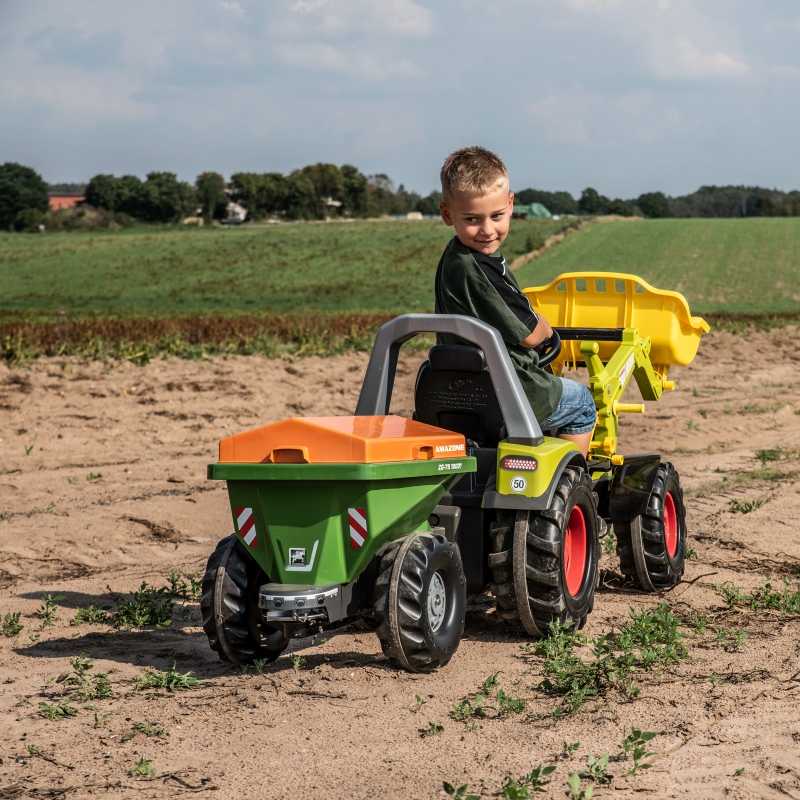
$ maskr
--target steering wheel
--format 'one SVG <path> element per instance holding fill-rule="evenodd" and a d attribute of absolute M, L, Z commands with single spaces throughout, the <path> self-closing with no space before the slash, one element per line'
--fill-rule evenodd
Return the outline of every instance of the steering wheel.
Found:
<path fill-rule="evenodd" d="M 548 367 L 560 354 L 562 347 L 561 339 L 556 329 L 553 327 L 552 335 L 541 344 L 541 351 L 537 350 L 539 354 L 539 367 Z"/>

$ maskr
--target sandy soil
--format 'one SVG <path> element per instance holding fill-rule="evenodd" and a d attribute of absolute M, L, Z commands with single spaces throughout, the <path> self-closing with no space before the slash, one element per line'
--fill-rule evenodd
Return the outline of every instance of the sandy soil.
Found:
<path fill-rule="evenodd" d="M 217 539 L 230 531 L 225 488 L 204 478 L 218 437 L 280 416 L 351 412 L 366 359 L 363 355 L 289 361 L 248 358 L 156 362 L 144 367 L 49 359 L 18 369 L 0 368 L 0 615 L 21 611 L 22 632 L 0 640 L 0 798 L 169 797 L 193 793 L 221 798 L 344 797 L 439 798 L 443 781 L 468 785 L 485 798 L 497 793 L 507 775 L 519 776 L 541 762 L 557 765 L 544 796 L 564 797 L 567 773 L 582 769 L 589 754 L 615 753 L 632 727 L 654 732 L 652 767 L 628 777 L 629 762 L 611 762 L 612 784 L 594 786 L 594 797 L 800 798 L 800 623 L 772 612 L 726 611 L 715 586 L 727 580 L 749 591 L 767 579 L 796 581 L 800 572 L 800 495 L 795 478 L 800 462 L 800 389 L 797 381 L 796 328 L 738 338 L 724 333 L 708 335 L 693 366 L 678 372 L 679 390 L 624 422 L 625 452 L 659 451 L 676 463 L 686 485 L 692 558 L 683 584 L 662 598 L 637 594 L 614 579 L 615 559 L 604 556 L 605 576 L 587 632 L 596 635 L 622 624 L 629 612 L 666 600 L 676 612 L 704 611 L 718 628 L 739 627 L 748 633 L 739 650 L 716 643 L 713 628 L 701 635 L 686 631 L 689 659 L 667 671 L 638 676 L 640 698 L 629 702 L 613 693 L 558 721 L 549 716 L 557 701 L 539 691 L 541 660 L 521 657 L 522 638 L 486 613 L 471 614 L 465 639 L 449 666 L 430 676 L 409 675 L 387 667 L 373 634 L 348 631 L 280 659 L 261 674 L 243 674 L 216 660 L 201 630 L 196 603 L 178 604 L 171 627 L 160 630 L 117 631 L 106 625 L 71 625 L 76 609 L 92 604 L 108 607 L 143 581 L 162 587 L 171 568 L 198 574 Z M 55 681 L 82 654 L 110 676 L 113 698 L 76 704 L 77 716 L 51 722 L 39 714 L 39 702 L 52 702 L 65 686 Z M 447 716 L 454 704 L 496 671 L 505 690 L 528 701 L 524 714 L 466 725 Z M 203 685 L 186 692 L 136 691 L 134 681 L 148 667 L 167 669 L 174 663 L 179 672 L 192 671 Z M 397 411 L 408 407 L 416 355 L 403 365 Z M 36 613 L 46 592 L 58 596 L 56 623 L 45 627 Z M 142 757 L 152 760 L 154 776 L 138 780 L 127 772 Z M 133 733 L 133 725 L 145 721 L 164 726 L 162 738 Z M 765 473 L 755 452 L 781 448 Z M 731 502 L 765 501 L 750 513 L 733 513 Z M 418 734 L 434 721 L 444 729 L 431 737 Z M 561 757 L 564 742 L 581 742 L 572 755 Z"/>

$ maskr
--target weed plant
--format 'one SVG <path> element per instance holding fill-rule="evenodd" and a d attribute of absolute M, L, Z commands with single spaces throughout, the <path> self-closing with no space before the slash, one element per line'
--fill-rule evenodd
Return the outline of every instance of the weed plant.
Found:
<path fill-rule="evenodd" d="M 107 673 L 103 672 L 92 673 L 93 664 L 89 658 L 78 656 L 70 660 L 71 671 L 60 676 L 57 681 L 63 688 L 65 696 L 74 701 L 87 702 L 110 698 L 113 694 L 110 682 Z"/>
<path fill-rule="evenodd" d="M 173 568 L 168 575 L 168 592 L 173 596 L 185 601 L 198 602 L 200 598 L 202 585 L 202 577 L 198 575 L 184 573 L 180 573 Z"/>
<path fill-rule="evenodd" d="M 480 796 L 470 792 L 467 784 L 463 784 L 456 786 L 445 781 L 442 785 L 442 788 L 446 795 L 447 795 L 455 800 L 480 800 Z"/>
<path fill-rule="evenodd" d="M 646 760 L 655 754 L 647 749 L 647 743 L 656 737 L 657 733 L 644 731 L 634 728 L 622 742 L 622 749 L 621 757 L 629 757 L 634 762 L 628 771 L 628 775 L 634 775 L 641 770 L 650 768 L 653 764 Z"/>
<path fill-rule="evenodd" d="M 174 601 L 174 597 L 167 588 L 154 588 L 143 582 L 130 599 L 123 599 L 118 602 L 111 615 L 110 622 L 115 628 L 122 629 L 140 628 L 149 626 L 158 627 L 166 627 L 171 624 Z"/>
<path fill-rule="evenodd" d="M 75 716 L 79 713 L 75 707 L 64 701 L 59 701 L 54 703 L 42 702 L 39 703 L 39 715 L 51 721 L 60 720 Z"/>
<path fill-rule="evenodd" d="M 762 586 L 756 589 L 751 593 L 744 593 L 742 589 L 731 583 L 726 583 L 716 588 L 724 600 L 727 608 L 745 607 L 753 611 L 776 611 L 786 615 L 795 615 L 800 614 L 800 586 L 796 589 L 790 588 L 788 581 L 784 580 L 781 590 L 775 589 L 770 581 L 766 581 Z"/>
<path fill-rule="evenodd" d="M 108 612 L 94 605 L 91 605 L 87 607 L 79 608 L 70 624 L 72 626 L 77 626 L 83 624 L 101 624 L 109 622 L 109 616 Z"/>
<path fill-rule="evenodd" d="M 24 626 L 20 622 L 21 612 L 12 612 L 4 615 L 0 624 L 0 633 L 5 637 L 14 637 L 22 631 Z"/>
<path fill-rule="evenodd" d="M 430 721 L 426 727 L 417 728 L 420 738 L 428 738 L 440 734 L 444 731 L 444 727 L 441 723 L 434 721 Z"/>
<path fill-rule="evenodd" d="M 661 604 L 654 609 L 637 612 L 631 609 L 630 620 L 616 633 L 611 633 L 589 639 L 575 631 L 569 626 L 556 622 L 551 625 L 548 637 L 532 645 L 525 645 L 523 649 L 543 658 L 544 678 L 538 686 L 543 692 L 563 698 L 554 713 L 557 717 L 575 712 L 588 700 L 602 695 L 612 688 L 631 698 L 637 696 L 639 691 L 634 679 L 636 671 L 666 666 L 683 660 L 687 655 L 678 621 L 667 604 Z M 591 648 L 592 656 L 586 659 L 575 652 L 577 648 Z"/>
<path fill-rule="evenodd" d="M 498 672 L 485 679 L 478 691 L 461 698 L 453 707 L 449 713 L 450 719 L 465 722 L 471 719 L 494 718 L 501 718 L 514 714 L 518 714 L 525 710 L 525 701 L 507 694 L 498 684 Z"/>
<path fill-rule="evenodd" d="M 35 613 L 41 622 L 40 627 L 42 628 L 53 626 L 57 618 L 57 601 L 63 598 L 59 596 L 54 596 L 50 594 L 46 594 L 42 600 L 42 604 Z"/>
<path fill-rule="evenodd" d="M 137 778 L 149 778 L 155 776 L 155 769 L 151 760 L 144 757 L 140 757 L 134 766 L 128 770 L 128 775 Z"/>
<path fill-rule="evenodd" d="M 135 686 L 136 690 L 163 689 L 171 693 L 173 692 L 189 690 L 201 686 L 201 682 L 189 672 L 183 673 L 176 672 L 174 664 L 168 671 L 161 671 L 148 668 L 143 675 L 136 679 Z"/>

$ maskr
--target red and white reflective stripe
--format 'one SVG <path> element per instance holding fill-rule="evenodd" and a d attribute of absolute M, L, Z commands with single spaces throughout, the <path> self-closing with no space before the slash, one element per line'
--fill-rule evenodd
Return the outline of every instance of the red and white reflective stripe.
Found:
<path fill-rule="evenodd" d="M 366 510 L 362 508 L 348 508 L 348 518 L 351 547 L 354 549 L 360 549 L 365 543 L 368 536 L 368 528 L 366 516 Z"/>
<path fill-rule="evenodd" d="M 255 518 L 252 507 L 241 507 L 234 509 L 236 520 L 237 528 L 244 541 L 248 546 L 252 546 L 256 544 L 257 536 L 257 530 L 255 526 Z"/>

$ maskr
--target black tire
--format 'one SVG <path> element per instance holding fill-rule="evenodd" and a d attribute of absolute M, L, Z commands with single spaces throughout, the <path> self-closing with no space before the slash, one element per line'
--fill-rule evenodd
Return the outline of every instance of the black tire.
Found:
<path fill-rule="evenodd" d="M 258 605 L 258 587 L 268 579 L 253 558 L 248 555 L 236 536 L 232 534 L 220 541 L 208 561 L 202 583 L 202 591 L 200 603 L 203 627 L 212 649 L 218 653 L 221 659 L 239 665 L 250 663 L 257 659 L 275 661 L 288 642 L 283 629 L 264 624 Z"/>
<path fill-rule="evenodd" d="M 590 478 L 583 468 L 568 467 L 559 479 L 550 508 L 540 512 L 502 512 L 492 527 L 489 560 L 498 615 L 505 619 L 518 622 L 530 636 L 539 637 L 547 635 L 551 623 L 571 624 L 577 629 L 582 627 L 593 607 L 598 578 L 599 545 L 597 508 Z M 580 552 L 574 549 L 580 543 Z"/>
<path fill-rule="evenodd" d="M 378 579 L 375 584 L 374 613 L 378 626 L 376 631 L 385 655 L 398 666 L 413 672 L 429 672 L 448 663 L 458 647 L 463 633 L 466 608 L 466 582 L 458 546 L 439 534 L 419 533 L 410 535 L 389 546 L 382 552 Z"/>
<path fill-rule="evenodd" d="M 617 540 L 617 549 L 622 573 L 647 593 L 670 589 L 680 582 L 685 568 L 686 533 L 685 509 L 679 476 L 672 463 L 664 462 L 658 466 L 645 513 L 637 516 L 630 522 L 614 521 L 614 529 Z"/>

